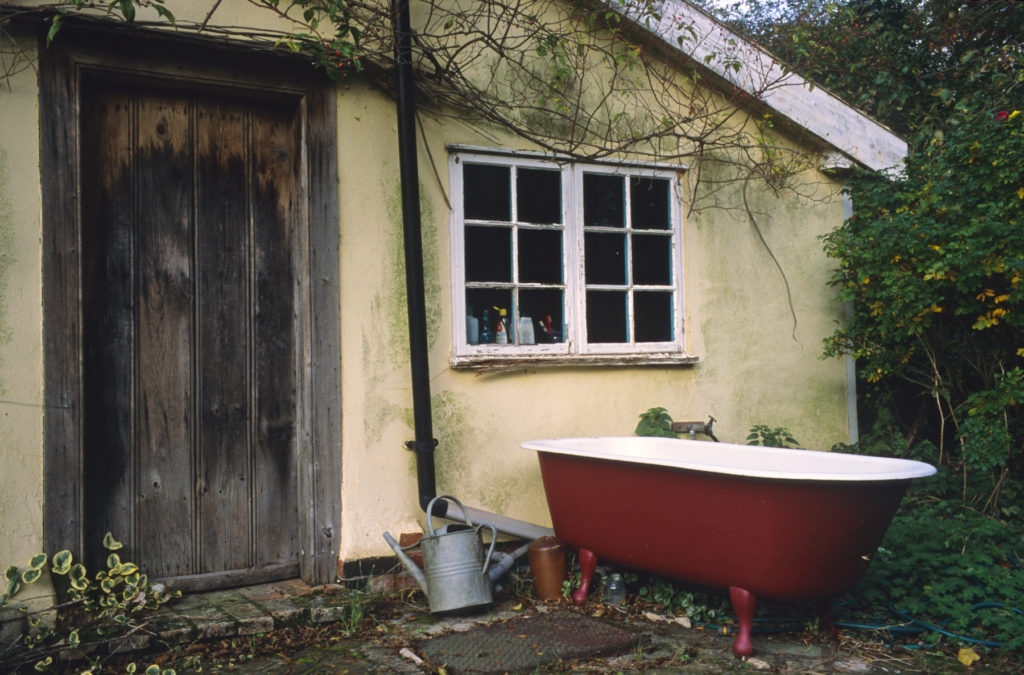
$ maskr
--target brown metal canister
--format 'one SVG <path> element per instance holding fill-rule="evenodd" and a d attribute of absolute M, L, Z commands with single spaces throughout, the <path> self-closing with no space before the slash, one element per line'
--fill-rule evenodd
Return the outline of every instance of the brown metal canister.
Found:
<path fill-rule="evenodd" d="M 540 600 L 555 600 L 562 597 L 563 584 L 566 579 L 566 571 L 567 559 L 565 546 L 560 540 L 552 536 L 545 536 L 537 539 L 528 549 L 528 557 L 536 595 Z"/>

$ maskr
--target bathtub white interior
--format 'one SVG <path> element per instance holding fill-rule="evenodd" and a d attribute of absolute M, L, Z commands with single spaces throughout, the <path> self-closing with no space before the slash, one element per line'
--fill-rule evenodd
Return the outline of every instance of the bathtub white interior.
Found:
<path fill-rule="evenodd" d="M 928 463 L 904 459 L 812 450 L 781 448 L 653 437 L 588 437 L 529 441 L 522 444 L 524 449 L 626 462 L 647 464 L 749 477 L 786 480 L 845 481 L 887 481 L 920 478 L 935 474 L 935 468 Z"/>

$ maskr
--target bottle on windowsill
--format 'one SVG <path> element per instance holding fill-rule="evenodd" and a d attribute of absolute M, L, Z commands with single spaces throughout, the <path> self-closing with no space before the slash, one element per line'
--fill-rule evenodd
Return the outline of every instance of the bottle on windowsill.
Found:
<path fill-rule="evenodd" d="M 467 307 L 466 328 L 467 326 L 467 340 L 468 344 L 474 345 L 478 344 L 480 340 L 479 329 L 479 321 L 473 313 L 472 307 Z"/>
<path fill-rule="evenodd" d="M 507 316 L 507 310 L 503 308 L 493 307 L 499 314 L 495 329 L 495 344 L 508 344 L 511 342 Z"/>
<path fill-rule="evenodd" d="M 484 309 L 480 326 L 479 341 L 482 344 L 487 344 L 493 342 L 493 338 L 490 327 L 489 313 L 489 309 Z"/>

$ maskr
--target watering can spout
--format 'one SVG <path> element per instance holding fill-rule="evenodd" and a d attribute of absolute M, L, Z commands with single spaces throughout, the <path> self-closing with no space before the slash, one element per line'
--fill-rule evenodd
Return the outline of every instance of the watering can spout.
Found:
<path fill-rule="evenodd" d="M 388 532 L 384 532 L 383 536 L 412 577 L 429 598 L 429 591 L 426 578 L 423 572 L 415 562 L 404 552 L 399 544 Z"/>

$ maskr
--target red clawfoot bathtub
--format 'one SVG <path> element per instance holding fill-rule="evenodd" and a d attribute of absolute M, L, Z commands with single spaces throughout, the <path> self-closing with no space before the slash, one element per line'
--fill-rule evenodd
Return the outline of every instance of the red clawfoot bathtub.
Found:
<path fill-rule="evenodd" d="M 750 631 L 757 597 L 785 600 L 818 600 L 825 609 L 829 600 L 853 588 L 863 575 L 911 479 L 934 474 L 930 464 L 901 459 L 649 437 L 547 439 L 523 443 L 523 447 L 537 452 L 555 534 L 569 545 L 580 549 L 581 587 L 573 599 L 583 603 L 598 557 L 631 567 L 708 586 L 727 588 L 740 625 L 732 650 L 740 657 L 752 654 Z"/>

